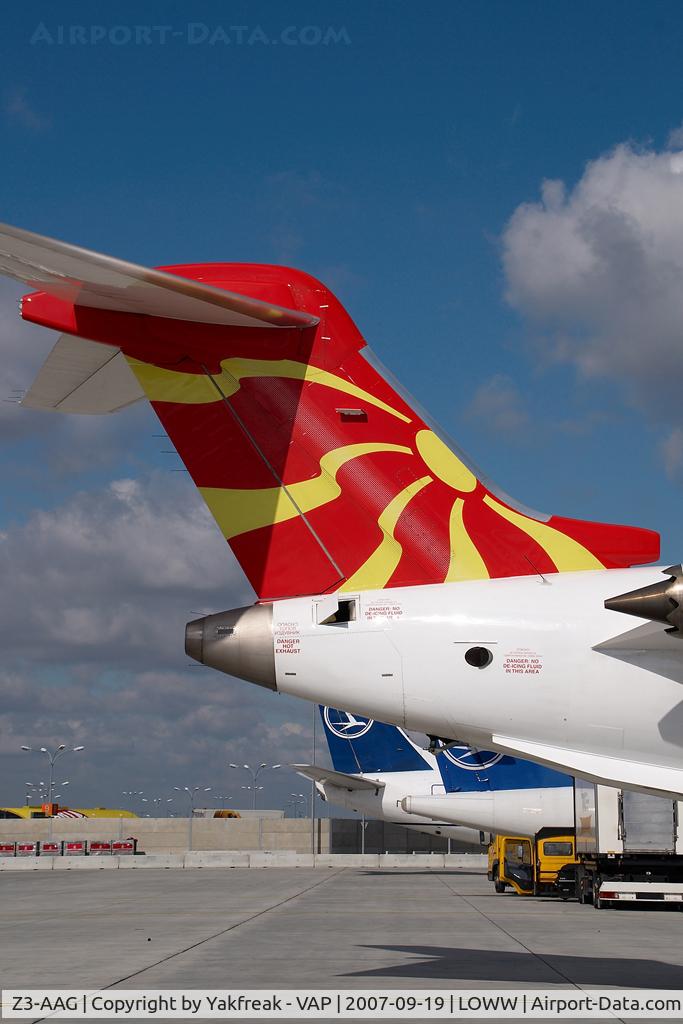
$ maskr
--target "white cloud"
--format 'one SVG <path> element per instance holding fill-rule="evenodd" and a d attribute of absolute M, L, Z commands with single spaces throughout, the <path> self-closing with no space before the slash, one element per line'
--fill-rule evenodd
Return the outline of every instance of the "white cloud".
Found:
<path fill-rule="evenodd" d="M 0 442 L 4 442 L 2 456 L 15 480 L 35 478 L 44 488 L 49 480 L 59 480 L 111 466 L 124 456 L 144 464 L 158 445 L 144 444 L 143 440 L 160 430 L 159 423 L 147 402 L 142 402 L 122 413 L 106 416 L 70 416 L 25 408 L 15 403 L 29 388 L 57 339 L 57 333 L 22 320 L 18 311 L 19 298 L 28 291 L 26 286 L 0 277 L 0 349 L 3 369 L 0 387 Z M 31 438 L 40 440 L 40 454 L 27 461 L 24 451 L 17 443 Z"/>
<path fill-rule="evenodd" d="M 3 662 L 0 672 L 0 765 L 4 801 L 23 801 L 23 779 L 40 778 L 40 762 L 20 753 L 20 744 L 86 743 L 86 752 L 70 761 L 65 776 L 74 780 L 68 795 L 73 803 L 121 802 L 121 790 L 142 788 L 166 794 L 174 784 L 209 784 L 240 801 L 242 780 L 227 779 L 226 761 L 309 761 L 311 706 L 190 663 L 183 651 L 184 624 L 198 614 L 251 603 L 255 597 L 187 474 L 146 470 L 145 461 L 161 446 L 149 436 L 161 429 L 146 402 L 116 417 L 73 417 L 45 414 L 2 402 L 0 424 L 9 511 L 0 531 L 0 566 L 5 596 L 0 626 Z M 56 334 L 21 321 L 15 307 L 24 287 L 0 280 L 0 344 L 3 354 L 2 398 L 28 387 L 54 343 Z M 280 807 L 292 788 L 292 776 L 283 769 L 266 791 L 268 801 Z M 126 471 L 106 484 L 91 482 L 126 457 Z M 63 499 L 64 490 L 75 487 L 82 472 L 88 487 Z M 24 513 L 31 492 L 45 507 Z"/>
<path fill-rule="evenodd" d="M 49 120 L 37 110 L 33 103 L 28 98 L 24 87 L 15 87 L 5 96 L 4 111 L 7 118 L 23 127 L 35 132 L 42 131 L 49 126 Z"/>
<path fill-rule="evenodd" d="M 681 468 L 683 468 L 683 430 L 676 428 L 668 434 L 666 438 L 660 443 L 660 453 L 664 467 L 668 477 L 673 480 L 679 476 Z"/>
<path fill-rule="evenodd" d="M 76 494 L 53 510 L 34 511 L 23 525 L 9 525 L 0 544 L 0 571 L 7 596 L 0 624 L 3 664 L 0 674 L 0 762 L 5 800 L 21 800 L 23 779 L 33 779 L 43 763 L 20 754 L 20 746 L 80 742 L 87 746 L 82 758 L 70 758 L 66 776 L 74 780 L 68 796 L 72 803 L 119 802 L 121 790 L 142 788 L 167 794 L 173 785 L 206 784 L 242 799 L 241 779 L 227 780 L 227 761 L 309 761 L 311 706 L 190 663 L 183 651 L 184 624 L 196 614 L 251 603 L 253 595 L 229 549 L 187 476 L 157 472 L 139 480 L 121 479 L 86 493 Z M 270 784 L 271 801 L 280 806 L 292 787 L 292 776 L 283 770 Z"/>
<path fill-rule="evenodd" d="M 18 310 L 19 298 L 27 291 L 26 287 L 0 277 L 0 347 L 3 363 L 2 383 L 0 393 L 0 439 L 6 440 L 34 432 L 41 415 L 11 403 L 26 391 L 55 342 L 57 334 L 21 320 Z"/>
<path fill-rule="evenodd" d="M 642 150 L 623 144 L 588 165 L 578 183 L 569 191 L 562 181 L 545 181 L 540 202 L 522 204 L 514 213 L 503 234 L 503 255 L 508 301 L 526 317 L 536 333 L 544 336 L 545 353 L 550 337 L 552 357 L 573 363 L 585 377 L 616 380 L 630 400 L 659 420 L 674 425 L 681 421 L 680 384 L 683 372 L 683 152 Z M 673 133 L 672 142 L 680 146 L 679 135 Z"/>
<path fill-rule="evenodd" d="M 490 432 L 507 435 L 512 434 L 519 434 L 525 431 L 529 424 L 529 416 L 522 396 L 514 381 L 506 375 L 496 374 L 479 386 L 465 412 L 467 417 L 479 420 Z"/>
<path fill-rule="evenodd" d="M 29 651 L 32 659 L 55 662 L 89 659 L 132 666 L 185 665 L 182 649 L 183 625 L 197 605 L 217 609 L 251 602 L 253 595 L 203 502 L 186 475 L 156 472 L 141 480 L 117 480 L 98 490 L 76 494 L 56 509 L 35 511 L 22 526 L 9 526 L 0 549 L 0 572 L 12 589 L 13 600 L 0 625 L 5 660 Z"/>
<path fill-rule="evenodd" d="M 3 780 L 3 801 L 10 804 L 23 802 L 23 782 L 44 779 L 45 761 L 40 756 L 21 753 L 21 745 L 54 747 L 60 743 L 85 745 L 84 753 L 60 761 L 61 778 L 70 778 L 69 802 L 74 806 L 121 805 L 121 791 L 141 788 L 148 794 L 174 796 L 173 785 L 212 785 L 216 791 L 234 795 L 233 805 L 247 805 L 247 797 L 240 788 L 246 774 L 228 770 L 228 762 L 245 763 L 276 762 L 284 764 L 310 761 L 310 706 L 204 669 L 196 672 L 150 670 L 129 673 L 113 687 L 104 673 L 74 672 L 71 679 L 57 686 L 29 674 L 0 673 L 0 763 Z M 293 775 L 284 769 L 267 777 L 267 806 L 282 806 L 292 788 Z"/>

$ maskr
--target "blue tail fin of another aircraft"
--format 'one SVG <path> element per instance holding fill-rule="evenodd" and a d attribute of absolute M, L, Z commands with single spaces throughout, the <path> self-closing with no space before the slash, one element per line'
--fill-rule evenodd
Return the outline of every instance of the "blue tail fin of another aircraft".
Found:
<path fill-rule="evenodd" d="M 433 766 L 399 728 L 336 709 L 320 706 L 320 711 L 334 769 L 348 774 L 420 771 L 433 771 Z"/>
<path fill-rule="evenodd" d="M 498 791 L 549 788 L 558 788 L 572 785 L 572 777 L 536 763 L 492 751 L 478 750 L 464 745 L 451 747 L 441 753 L 437 753 L 437 763 L 447 792 Z"/>
<path fill-rule="evenodd" d="M 341 710 L 320 706 L 320 711 L 334 769 L 347 774 L 382 773 L 433 770 L 434 760 L 418 748 L 401 729 Z M 573 785 L 571 776 L 532 762 L 496 752 L 476 749 L 463 745 L 451 747 L 436 755 L 436 762 L 446 792 L 484 792 L 565 787 Z"/>

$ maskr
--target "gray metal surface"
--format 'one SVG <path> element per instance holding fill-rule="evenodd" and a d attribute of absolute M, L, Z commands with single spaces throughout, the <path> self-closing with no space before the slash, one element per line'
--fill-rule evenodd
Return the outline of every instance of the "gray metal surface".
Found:
<path fill-rule="evenodd" d="M 144 398 L 144 393 L 119 348 L 67 335 L 61 334 L 21 403 L 25 407 L 79 414 L 99 415 L 118 411 Z"/>
<path fill-rule="evenodd" d="M 442 870 L 292 869 L 236 870 L 157 871 L 21 872 L 3 875 L 3 940 L 0 962 L 3 987 L 237 988 L 309 988 L 574 987 L 683 988 L 682 916 L 679 911 L 648 910 L 600 911 L 553 899 L 496 895 L 484 874 Z"/>
<path fill-rule="evenodd" d="M 674 853 L 676 846 L 675 823 L 675 804 L 669 799 L 632 791 L 624 790 L 622 796 L 622 831 L 624 843 L 624 852 L 641 852 Z"/>
<path fill-rule="evenodd" d="M 671 578 L 666 581 L 652 584 L 604 601 L 606 609 L 670 625 L 672 634 L 681 635 L 683 626 L 683 566 L 680 564 L 661 570 Z"/>
<path fill-rule="evenodd" d="M 273 611 L 270 603 L 228 610 L 191 621 L 186 625 L 185 638 L 185 651 L 188 656 L 203 664 L 270 689 L 276 690 L 273 633 Z"/>

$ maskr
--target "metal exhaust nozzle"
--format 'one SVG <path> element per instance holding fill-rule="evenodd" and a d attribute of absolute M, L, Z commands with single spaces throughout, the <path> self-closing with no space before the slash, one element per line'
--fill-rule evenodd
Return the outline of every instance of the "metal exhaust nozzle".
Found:
<path fill-rule="evenodd" d="M 185 651 L 188 656 L 205 665 L 276 691 L 272 605 L 264 604 L 234 609 L 203 617 L 187 623 L 185 633 Z"/>
<path fill-rule="evenodd" d="M 663 571 L 670 576 L 669 580 L 654 584 L 605 600 L 604 605 L 606 609 L 665 624 L 670 627 L 669 632 L 676 633 L 683 632 L 683 566 L 675 565 Z"/>

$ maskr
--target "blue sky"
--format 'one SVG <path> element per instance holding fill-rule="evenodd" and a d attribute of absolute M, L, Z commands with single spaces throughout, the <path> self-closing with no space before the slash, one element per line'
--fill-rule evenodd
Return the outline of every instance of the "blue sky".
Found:
<path fill-rule="evenodd" d="M 683 200 L 674 188 L 662 217 L 654 210 L 658 171 L 682 148 L 680 71 L 683 13 L 677 3 L 268 3 L 118 4 L 114 15 L 77 1 L 61 8 L 39 3 L 4 11 L 0 69 L 2 220 L 145 264 L 216 260 L 290 263 L 321 277 L 335 289 L 379 355 L 500 487 L 530 506 L 561 514 L 635 523 L 661 530 L 666 562 L 682 558 L 678 533 L 683 437 L 673 384 L 681 365 L 675 334 L 677 286 L 659 301 L 660 266 L 683 265 L 683 232 L 673 232 Z M 102 424 L 61 424 L 4 404 L 1 421 L 3 484 L 0 523 L 11 549 L 5 568 L 28 604 L 26 632 L 12 631 L 6 662 L 10 695 L 0 748 L 5 781 L 15 802 L 26 770 L 14 754 L 19 743 L 56 742 L 84 731 L 107 752 L 125 789 L 196 783 L 213 784 L 224 761 L 251 756 L 284 759 L 306 756 L 309 708 L 218 678 L 204 685 L 223 709 L 219 734 L 181 746 L 190 729 L 201 730 L 197 673 L 140 640 L 140 658 L 116 662 L 121 636 L 87 648 L 44 634 L 65 585 L 48 586 L 52 556 L 74 592 L 98 545 L 78 547 L 59 525 L 83 529 L 82 508 L 107 532 L 109 558 L 118 561 L 109 516 L 125 506 L 131 531 L 152 528 L 161 503 L 201 524 L 201 535 L 159 600 L 176 622 L 197 605 L 226 608 L 244 588 L 183 476 L 169 473 L 174 457 L 160 455 L 155 418 L 142 408 Z M 560 265 L 549 285 L 524 247 L 528 215 L 508 226 L 522 204 L 538 203 L 544 180 L 564 181 L 563 224 L 588 232 L 609 282 L 599 295 L 575 289 Z M 2 285 L 0 319 L 9 391 L 27 383 L 51 344 L 47 334 L 14 323 L 16 287 Z M 606 217 L 615 206 L 629 229 L 629 244 L 646 252 L 653 283 L 634 315 L 615 328 L 633 290 L 621 262 L 626 243 L 607 245 Z M 97 600 L 149 608 L 149 582 L 122 575 L 109 596 L 105 583 L 89 592 L 97 635 Z M 178 694 L 172 715 L 158 711 L 154 757 L 146 750 L 150 725 L 134 704 L 144 686 Z M 83 799 L 116 799 L 117 789 L 90 759 L 79 780 Z M 539 251 L 554 252 L 553 201 L 541 211 Z M 224 579 L 209 565 L 206 592 L 186 575 L 225 557 Z M 131 742 L 124 752 L 111 738 L 119 712 Z M 106 730 L 96 708 L 102 694 L 122 697 L 106 704 Z M 272 731 L 267 745 L 252 726 L 259 715 Z M 122 479 L 137 481 L 136 495 L 110 489 Z M 271 797 L 283 799 L 298 784 L 283 781 Z M 663 325 L 656 320 L 663 306 L 674 311 Z M 44 628 L 38 654 L 30 640 Z M 590 182 L 585 167 L 602 160 Z"/>

